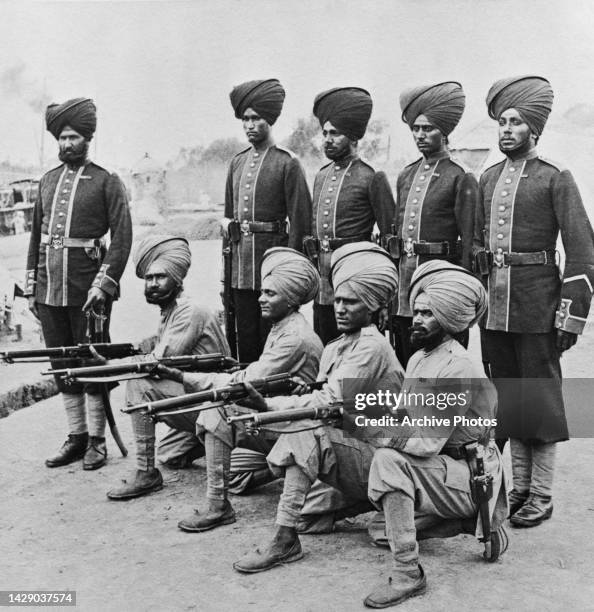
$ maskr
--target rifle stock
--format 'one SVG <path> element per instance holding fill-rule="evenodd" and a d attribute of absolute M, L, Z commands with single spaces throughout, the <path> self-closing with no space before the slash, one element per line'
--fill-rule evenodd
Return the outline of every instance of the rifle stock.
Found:
<path fill-rule="evenodd" d="M 91 346 L 102 356 L 107 359 L 114 359 L 132 356 L 140 354 L 141 352 L 130 343 L 107 343 L 100 342 L 96 343 L 80 344 L 72 346 L 56 347 L 40 349 L 26 349 L 18 350 L 0 351 L 0 359 L 8 363 L 12 363 L 16 361 L 49 361 L 77 359 L 87 359 L 92 357 L 89 346 Z"/>
<path fill-rule="evenodd" d="M 308 419 L 323 419 L 336 418 L 342 415 L 342 403 L 337 403 L 326 406 L 316 407 L 298 408 L 278 411 L 260 412 L 227 417 L 227 423 L 231 424 L 239 422 L 244 422 L 250 427 L 256 428 L 270 424 L 289 421 L 296 421 Z"/>
<path fill-rule="evenodd" d="M 232 248 L 232 242 L 230 238 L 223 238 L 223 267 L 224 275 L 223 299 L 225 323 L 225 334 L 233 357 L 238 358 L 236 322 L 235 309 L 232 292 L 232 263 L 233 259 Z"/>

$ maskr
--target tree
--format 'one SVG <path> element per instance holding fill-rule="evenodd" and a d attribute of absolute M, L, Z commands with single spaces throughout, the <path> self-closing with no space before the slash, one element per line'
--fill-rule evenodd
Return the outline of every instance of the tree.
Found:
<path fill-rule="evenodd" d="M 234 137 L 232 138 L 223 138 L 217 139 L 210 143 L 202 152 L 200 160 L 202 162 L 216 162 L 228 164 L 232 157 L 233 157 L 242 150 L 246 148 L 246 144 Z"/>
<path fill-rule="evenodd" d="M 302 118 L 298 119 L 297 124 L 287 139 L 284 140 L 282 144 L 301 158 L 308 157 L 318 157 L 321 152 L 320 139 L 319 141 L 320 131 L 320 127 L 316 118 L 312 115 L 308 118 Z"/>
<path fill-rule="evenodd" d="M 386 135 L 389 125 L 387 121 L 382 119 L 373 119 L 368 125 L 364 138 L 360 141 L 359 148 L 359 152 L 362 157 L 371 161 L 375 159 L 382 153 L 386 153 L 389 146 L 389 135 Z"/>

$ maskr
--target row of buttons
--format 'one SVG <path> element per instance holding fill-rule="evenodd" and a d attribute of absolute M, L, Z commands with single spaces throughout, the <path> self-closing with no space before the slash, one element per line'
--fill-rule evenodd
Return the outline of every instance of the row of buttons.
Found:
<path fill-rule="evenodd" d="M 505 225 L 506 219 L 500 217 L 498 220 L 498 225 L 501 226 Z M 506 211 L 506 206 L 501 204 L 498 208 L 498 212 L 502 213 Z M 501 191 L 501 196 L 504 198 L 511 194 L 505 189 Z M 497 239 L 500 240 L 504 239 L 504 233 L 497 233 Z M 512 179 L 508 177 L 503 182 L 508 185 L 512 183 Z M 508 167 L 509 172 L 515 172 L 516 168 L 512 166 Z"/>
<path fill-rule="evenodd" d="M 71 178 L 65 178 L 63 182 L 66 186 L 61 190 L 62 194 L 62 197 L 59 202 L 60 205 L 64 205 L 67 204 L 67 199 L 71 189 Z M 62 210 L 57 210 L 58 217 L 63 217 L 67 214 Z M 60 231 L 63 227 L 63 223 L 57 223 L 55 227 Z M 69 169 L 67 172 L 67 176 L 73 175 L 76 171 Z M 59 237 L 58 233 L 54 236 Z"/>
<path fill-rule="evenodd" d="M 252 158 L 256 158 L 257 162 L 252 160 L 249 164 L 250 169 L 256 168 L 257 163 L 261 153 L 256 152 L 252 152 Z M 251 196 L 247 195 L 243 195 L 243 199 L 245 203 L 249 202 Z M 246 177 L 250 180 L 253 176 L 253 171 L 248 171 Z M 247 182 L 244 186 L 244 188 L 249 189 L 251 188 L 251 183 Z M 249 212 L 249 207 L 244 205 L 243 212 Z"/>

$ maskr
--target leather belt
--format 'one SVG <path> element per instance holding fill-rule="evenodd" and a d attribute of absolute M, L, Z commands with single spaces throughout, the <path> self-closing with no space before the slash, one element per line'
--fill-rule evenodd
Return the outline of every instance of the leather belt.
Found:
<path fill-rule="evenodd" d="M 319 250 L 326 252 L 338 249 L 340 247 L 350 243 L 365 241 L 369 241 L 371 237 L 369 234 L 364 236 L 360 236 L 345 238 L 341 238 L 319 239 Z"/>
<path fill-rule="evenodd" d="M 489 438 L 481 438 L 477 440 L 469 442 L 463 445 L 456 447 L 443 447 L 439 454 L 448 456 L 456 460 L 467 459 L 467 451 L 466 446 L 476 443 L 480 444 L 486 447 L 489 443 Z"/>
<path fill-rule="evenodd" d="M 408 240 L 402 240 L 401 251 L 409 257 L 416 255 L 428 255 L 433 256 L 442 255 L 440 256 L 455 255 L 457 252 L 458 242 L 442 241 L 437 242 L 419 241 Z"/>
<path fill-rule="evenodd" d="M 51 237 L 46 234 L 41 234 L 41 238 L 40 240 L 41 244 L 57 249 L 62 248 L 95 248 L 104 246 L 105 242 L 103 238 L 75 238 L 59 236 Z"/>
<path fill-rule="evenodd" d="M 286 221 L 275 221 L 267 222 L 249 221 L 245 220 L 241 222 L 238 222 L 240 227 L 241 232 L 245 235 L 252 233 L 281 233 L 286 232 Z"/>
<path fill-rule="evenodd" d="M 500 267 L 516 266 L 537 265 L 550 265 L 556 263 L 556 250 L 546 250 L 534 252 L 503 252 L 502 248 L 494 252 L 490 252 L 493 258 L 493 265 Z"/>

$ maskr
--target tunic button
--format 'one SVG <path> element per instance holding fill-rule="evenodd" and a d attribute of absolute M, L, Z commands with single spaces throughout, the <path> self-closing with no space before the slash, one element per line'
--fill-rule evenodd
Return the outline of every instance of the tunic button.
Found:
<path fill-rule="evenodd" d="M 65 204 L 66 202 L 65 198 L 64 200 L 63 198 L 60 202 L 61 204 Z"/>
<path fill-rule="evenodd" d="M 73 174 L 75 172 L 73 170 L 69 170 L 68 172 L 69 174 Z"/>
<path fill-rule="evenodd" d="M 328 239 L 329 237 L 328 233 L 327 235 L 326 233 L 324 236 L 324 239 Z"/>
<path fill-rule="evenodd" d="M 248 172 L 247 175 L 248 178 L 251 178 L 252 177 L 252 173 L 250 172 Z"/>
<path fill-rule="evenodd" d="M 413 205 L 414 204 L 418 203 L 418 199 L 416 198 L 415 197 L 412 201 Z"/>
<path fill-rule="evenodd" d="M 501 195 L 505 197 L 506 196 L 508 195 L 508 192 L 505 190 L 501 192 Z"/>
<path fill-rule="evenodd" d="M 332 176 L 331 179 L 332 181 L 336 181 L 337 179 L 337 177 L 336 176 Z"/>
<path fill-rule="evenodd" d="M 250 165 L 251 168 L 254 168 L 255 167 L 255 163 L 253 162 L 251 162 Z"/>
<path fill-rule="evenodd" d="M 424 167 L 425 170 L 429 170 L 430 169 L 430 165 L 429 164 L 425 164 Z"/>
<path fill-rule="evenodd" d="M 558 315 L 560 318 L 564 318 L 565 317 L 565 313 L 563 312 L 559 312 Z"/>
<path fill-rule="evenodd" d="M 66 214 L 64 212 L 60 212 L 58 213 L 60 217 L 62 217 Z"/>
<path fill-rule="evenodd" d="M 421 190 L 421 188 L 420 187 L 416 187 L 415 190 L 416 192 L 420 192 Z"/>
<path fill-rule="evenodd" d="M 323 228 L 327 228 L 328 227 L 328 223 L 324 223 L 323 226 Z"/>
<path fill-rule="evenodd" d="M 506 180 L 505 178 L 505 183 L 508 184 L 509 184 L 513 181 L 509 178 L 507 178 Z"/>
<path fill-rule="evenodd" d="M 65 179 L 65 183 L 70 183 L 70 180 L 69 179 Z"/>
<path fill-rule="evenodd" d="M 68 189 L 63 189 L 63 193 L 68 193 Z"/>
<path fill-rule="evenodd" d="M 247 201 L 249 200 L 249 196 L 245 195 L 243 199 L 245 200 L 243 201 Z"/>
<path fill-rule="evenodd" d="M 324 215 L 327 215 L 325 216 L 329 215 L 329 211 L 325 210 L 327 211 L 324 211 Z"/>
<path fill-rule="evenodd" d="M 329 192 L 333 192 L 334 188 L 332 187 L 331 186 L 328 190 Z"/>
<path fill-rule="evenodd" d="M 335 170 L 339 170 L 342 168 L 338 165 L 336 165 L 335 168 Z"/>
<path fill-rule="evenodd" d="M 259 157 L 259 153 L 257 152 L 256 152 L 252 155 L 256 158 Z"/>
<path fill-rule="evenodd" d="M 248 212 L 249 210 L 249 208 L 248 207 L 244 207 L 244 212 Z"/>
<path fill-rule="evenodd" d="M 59 229 L 63 228 L 62 227 L 62 224 L 57 224 L 56 228 L 57 227 Z"/>
<path fill-rule="evenodd" d="M 414 224 L 413 226 L 412 224 L 408 226 L 409 231 L 410 230 L 413 230 L 414 228 Z"/>
<path fill-rule="evenodd" d="M 510 167 L 509 170 L 511 172 L 515 172 L 516 168 L 515 170 L 515 167 Z"/>
<path fill-rule="evenodd" d="M 501 240 L 502 238 L 503 240 L 504 235 L 502 233 L 498 233 L 500 234 L 497 234 L 497 238 Z"/>
<path fill-rule="evenodd" d="M 506 209 L 506 207 L 504 206 L 499 206 L 498 210 L 501 212 L 504 212 Z"/>
<path fill-rule="evenodd" d="M 410 215 L 413 219 L 416 215 L 416 214 L 414 211 L 410 213 Z"/>
<path fill-rule="evenodd" d="M 505 220 L 503 219 L 499 219 L 498 222 L 499 225 L 503 225 L 505 222 Z"/>
<path fill-rule="evenodd" d="M 250 188 L 250 184 L 249 183 L 244 186 L 249 189 Z"/>
<path fill-rule="evenodd" d="M 326 198 L 325 201 L 326 205 L 327 204 L 331 203 L 331 199 L 330 198 Z"/>
<path fill-rule="evenodd" d="M 421 181 L 424 180 L 425 180 L 425 175 L 422 175 L 419 177 Z"/>

